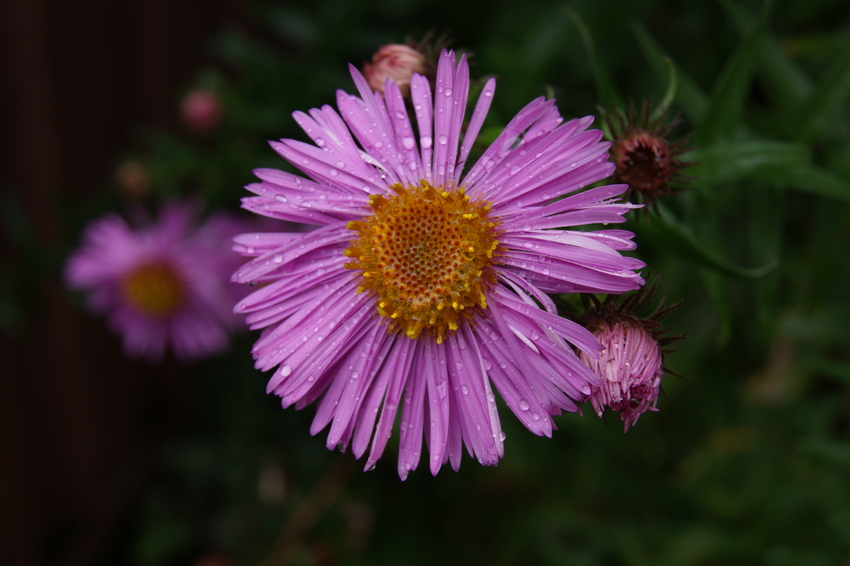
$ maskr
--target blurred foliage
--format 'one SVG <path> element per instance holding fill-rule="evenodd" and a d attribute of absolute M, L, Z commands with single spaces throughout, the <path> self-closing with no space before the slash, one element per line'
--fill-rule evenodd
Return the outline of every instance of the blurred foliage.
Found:
<path fill-rule="evenodd" d="M 666 376 L 658 413 L 646 414 L 626 436 L 612 414 L 607 425 L 592 413 L 562 416 L 554 440 L 535 438 L 502 409 L 507 454 L 498 468 L 484 468 L 466 458 L 459 473 L 444 469 L 436 479 L 421 468 L 404 483 L 398 481 L 392 446 L 374 472 L 354 472 L 350 456 L 327 452 L 322 438 L 307 435 L 313 409 L 281 411 L 276 398 L 264 395 L 265 377 L 251 367 L 249 335 L 238 339 L 228 354 L 191 368 L 198 389 L 185 435 L 168 447 L 140 502 L 123 558 L 131 565 L 256 564 L 269 555 L 279 535 L 289 544 L 287 559 L 296 564 L 434 564 L 710 565 L 714 564 L 831 565 L 850 562 L 850 344 L 845 333 L 850 312 L 846 283 L 850 278 L 850 13 L 845 1 L 700 2 L 649 0 L 555 4 L 542 0 L 480 3 L 442 0 L 323 0 L 310 4 L 258 2 L 249 17 L 225 30 L 211 47 L 218 64 L 200 71 L 194 85 L 215 92 L 224 106 L 224 121 L 208 136 L 148 130 L 128 153 L 150 172 L 151 200 L 200 193 L 211 208 L 235 208 L 254 167 L 288 167 L 265 143 L 283 137 L 305 138 L 289 114 L 334 102 L 335 89 L 353 90 L 346 63 L 362 65 L 380 45 L 421 38 L 431 27 L 452 33 L 453 46 L 471 53 L 473 77 L 497 76 L 498 89 L 484 135 L 493 135 L 533 97 L 553 93 L 564 117 L 595 114 L 596 106 L 665 99 L 673 68 L 676 86 L 671 111 L 684 119 L 676 134 L 694 130 L 690 189 L 661 201 L 658 210 L 625 225 L 636 232 L 637 254 L 661 278 L 661 294 L 685 304 L 666 321 L 674 333 L 691 330 L 666 365 L 689 378 Z M 113 204 L 114 195 L 75 213 L 82 219 Z M 6 299 L 0 300 L 0 321 L 15 321 L 18 315 Z M 340 494 L 325 502 L 313 485 L 321 483 Z"/>

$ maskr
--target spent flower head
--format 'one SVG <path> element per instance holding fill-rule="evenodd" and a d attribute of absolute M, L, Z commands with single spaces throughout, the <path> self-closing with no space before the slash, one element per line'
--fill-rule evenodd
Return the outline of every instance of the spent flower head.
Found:
<path fill-rule="evenodd" d="M 430 471 L 435 475 L 445 462 L 458 469 L 464 448 L 484 465 L 496 465 L 505 452 L 495 393 L 532 433 L 550 436 L 555 427 L 551 417 L 576 409 L 600 381 L 579 359 L 570 344 L 594 357 L 601 348 L 597 339 L 579 324 L 559 317 L 549 293 L 597 292 L 620 293 L 640 287 L 640 262 L 619 252 L 635 248 L 630 231 L 612 229 L 580 231 L 584 223 L 619 223 L 634 206 L 617 198 L 627 187 L 618 185 L 581 190 L 613 173 L 601 131 L 588 129 L 592 116 L 563 122 L 553 100 L 538 98 L 521 110 L 468 171 L 466 162 L 494 96 L 495 80 L 487 81 L 466 123 L 469 73 L 466 58 L 442 52 L 433 92 L 427 78 L 415 72 L 410 81 L 413 116 L 409 115 L 399 84 L 387 80 L 385 93 L 375 93 L 355 67 L 350 68 L 359 96 L 337 91 L 338 114 L 330 105 L 293 115 L 316 145 L 286 139 L 269 144 L 307 177 L 268 168 L 254 171 L 260 181 L 246 187 L 257 196 L 243 198 L 243 206 L 261 215 L 318 226 L 313 232 L 239 236 L 236 249 L 252 259 L 234 274 L 234 281 L 263 285 L 236 306 L 252 327 L 265 329 L 253 349 L 257 369 L 274 371 L 266 390 L 280 396 L 284 407 L 319 403 L 311 433 L 330 427 L 326 446 L 350 447 L 357 458 L 368 452 L 366 468 L 372 468 L 383 453 L 394 426 L 399 423 L 398 473 L 404 478 L 417 467 L 426 441 Z"/>
<path fill-rule="evenodd" d="M 600 114 L 613 141 L 611 152 L 615 165 L 614 182 L 629 184 L 629 195 L 637 195 L 639 201 L 652 206 L 659 196 L 675 194 L 683 188 L 682 184 L 687 178 L 680 171 L 692 163 L 679 160 L 680 155 L 690 150 L 688 145 L 692 132 L 675 140 L 671 139 L 673 131 L 681 121 L 677 118 L 670 122 L 665 121 L 665 112 L 661 111 L 657 118 L 652 118 L 650 101 L 644 101 L 638 113 L 631 99 L 625 113 L 616 108 L 609 111 L 599 107 Z"/>

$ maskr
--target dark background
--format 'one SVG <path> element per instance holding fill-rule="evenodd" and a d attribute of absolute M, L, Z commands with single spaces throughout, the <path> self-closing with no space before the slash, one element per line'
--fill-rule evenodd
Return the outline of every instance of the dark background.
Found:
<path fill-rule="evenodd" d="M 152 465 L 154 447 L 173 430 L 185 401 L 186 376 L 171 363 L 156 370 L 123 359 L 118 340 L 68 301 L 56 268 L 72 237 L 62 207 L 88 200 L 110 183 L 113 170 L 141 124 L 175 130 L 178 124 L 176 101 L 198 67 L 208 60 L 206 44 L 225 22 L 241 15 L 236 1 L 147 0 L 120 2 L 89 0 L 70 2 L 10 0 L 0 3 L 0 180 L 4 225 L 20 225 L 27 235 L 25 251 L 14 241 L 21 231 L 5 230 L 0 239 L 3 285 L 25 287 L 29 292 L 16 297 L 26 304 L 27 320 L 10 335 L 0 335 L 2 390 L 0 397 L 0 561 L 6 564 L 92 564 L 105 552 Z"/>
<path fill-rule="evenodd" d="M 850 223 L 850 15 L 845 1 L 703 2 L 649 0 L 569 3 L 590 31 L 595 57 L 560 4 L 539 0 L 509 1 L 329 0 L 311 3 L 179 0 L 61 2 L 5 0 L 0 7 L 0 563 L 27 565 L 171 565 L 254 564 L 281 548 L 284 564 L 516 564 L 639 565 L 694 564 L 835 565 L 850 561 L 850 343 L 847 339 Z M 680 225 L 653 217 L 625 225 L 637 233 L 638 255 L 662 278 L 661 295 L 686 302 L 667 322 L 675 334 L 691 330 L 667 364 L 686 378 L 667 376 L 658 409 L 624 435 L 616 414 L 599 421 L 592 411 L 560 417 L 554 439 L 534 438 L 501 406 L 507 455 L 498 468 L 483 468 L 466 458 L 459 473 L 445 469 L 435 478 L 421 468 L 403 483 L 397 479 L 392 442 L 375 472 L 356 473 L 349 456 L 325 451 L 323 434 L 308 436 L 313 409 L 281 411 L 250 359 L 251 334 L 240 335 L 226 355 L 185 366 L 168 357 L 156 366 L 123 358 L 120 344 L 62 283 L 62 267 L 86 223 L 113 209 L 125 214 L 133 200 L 116 188 L 115 167 L 132 157 L 149 169 L 153 186 L 144 207 L 175 196 L 202 195 L 209 209 L 236 210 L 253 166 L 286 167 L 264 143 L 279 136 L 303 139 L 289 113 L 334 102 L 334 88 L 352 89 L 346 63 L 363 64 L 380 45 L 422 35 L 434 26 L 472 53 L 472 76 L 497 76 L 499 88 L 486 126 L 494 132 L 534 97 L 553 93 L 565 118 L 596 113 L 596 105 L 663 97 L 669 81 L 664 63 L 648 55 L 637 24 L 675 61 L 679 86 L 670 116 L 682 112 L 676 135 L 697 129 L 689 190 L 663 202 Z M 179 100 L 198 84 L 219 93 L 226 119 L 212 137 L 194 138 L 179 121 Z"/>

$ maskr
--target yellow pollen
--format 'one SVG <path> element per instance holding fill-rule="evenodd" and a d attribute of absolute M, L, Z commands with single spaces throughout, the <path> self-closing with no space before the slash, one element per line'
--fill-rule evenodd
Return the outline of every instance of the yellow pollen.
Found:
<path fill-rule="evenodd" d="M 470 320 L 486 306 L 485 293 L 497 281 L 491 267 L 498 244 L 498 222 L 488 217 L 490 203 L 480 200 L 470 200 L 463 189 L 453 186 L 435 187 L 423 180 L 417 185 L 394 184 L 390 195 L 372 195 L 369 200 L 373 214 L 362 221 L 349 222 L 348 227 L 355 235 L 344 255 L 355 259 L 344 266 L 359 271 L 361 289 L 375 293 L 377 313 L 388 319 L 390 332 L 402 332 L 411 339 L 417 339 L 423 331 L 433 336 L 439 345 L 449 332 L 457 330 L 462 318 Z"/>
<path fill-rule="evenodd" d="M 144 264 L 129 272 L 121 282 L 121 290 L 125 298 L 131 306 L 141 313 L 153 317 L 164 317 L 173 313 L 183 302 L 185 291 L 183 282 L 172 266 L 162 261 Z"/>

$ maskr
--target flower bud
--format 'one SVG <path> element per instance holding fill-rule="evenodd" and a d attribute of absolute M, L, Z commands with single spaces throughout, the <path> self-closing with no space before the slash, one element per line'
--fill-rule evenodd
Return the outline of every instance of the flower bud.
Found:
<path fill-rule="evenodd" d="M 139 200 L 146 198 L 150 193 L 152 185 L 150 174 L 143 164 L 138 161 L 132 159 L 128 159 L 121 163 L 116 170 L 114 176 L 118 188 L 123 195 L 129 198 Z"/>
<path fill-rule="evenodd" d="M 398 44 L 390 44 L 381 47 L 373 56 L 372 62 L 364 65 L 363 73 L 371 89 L 379 91 L 383 93 L 386 79 L 390 79 L 398 85 L 403 95 L 408 96 L 410 81 L 413 73 L 426 74 L 428 67 L 427 59 L 420 51 L 408 45 Z"/>
<path fill-rule="evenodd" d="M 593 387 L 590 399 L 592 406 L 600 417 L 603 413 L 606 407 L 620 412 L 620 417 L 625 423 L 625 430 L 636 423 L 640 415 L 647 411 L 655 411 L 663 373 L 663 357 L 658 343 L 648 330 L 635 320 L 624 319 L 611 322 L 600 321 L 594 333 L 603 346 L 598 359 L 594 359 L 583 353 L 579 354 L 582 361 L 591 368 L 602 381 L 602 386 Z"/>
<path fill-rule="evenodd" d="M 664 309 L 662 302 L 649 317 L 641 318 L 632 313 L 642 310 L 651 302 L 657 287 L 657 277 L 652 283 L 636 292 L 621 296 L 618 303 L 611 295 L 602 304 L 592 295 L 585 295 L 596 305 L 581 316 L 581 323 L 592 332 L 603 346 L 596 359 L 582 351 L 578 357 L 601 379 L 601 385 L 591 385 L 590 401 L 596 413 L 601 417 L 606 407 L 619 412 L 626 431 L 635 424 L 640 416 L 647 411 L 655 411 L 661 385 L 661 379 L 665 371 L 678 375 L 664 367 L 665 346 L 685 337 L 686 333 L 678 336 L 666 336 L 667 330 L 662 327 L 661 320 L 680 305 L 682 301 Z"/>
<path fill-rule="evenodd" d="M 218 96 L 210 90 L 200 88 L 191 91 L 184 96 L 180 106 L 181 118 L 185 126 L 196 135 L 207 135 L 216 129 L 220 123 L 223 116 L 223 108 Z"/>

